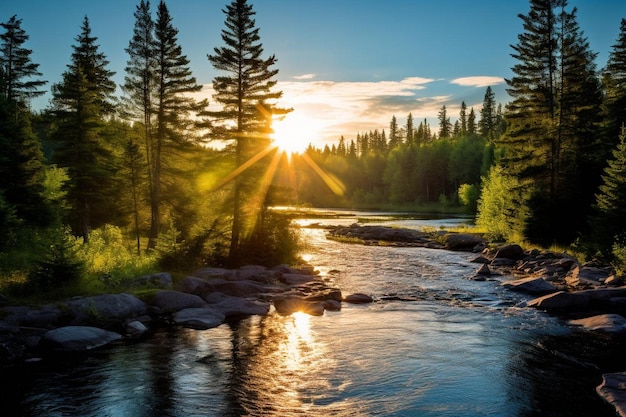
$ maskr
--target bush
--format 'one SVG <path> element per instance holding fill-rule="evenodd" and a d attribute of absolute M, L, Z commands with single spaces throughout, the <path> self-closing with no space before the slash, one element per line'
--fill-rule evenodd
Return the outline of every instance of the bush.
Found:
<path fill-rule="evenodd" d="M 289 217 L 273 212 L 268 211 L 262 214 L 251 236 L 242 243 L 240 247 L 240 260 L 241 264 L 256 264 L 270 267 L 281 264 L 291 264 L 297 261 L 300 248 L 300 236 L 296 228 L 292 225 Z"/>
<path fill-rule="evenodd" d="M 467 213 L 471 214 L 475 214 L 477 212 L 478 200 L 480 196 L 480 192 L 479 188 L 475 185 L 471 184 L 462 184 L 458 190 L 458 197 L 461 204 L 465 209 Z"/>

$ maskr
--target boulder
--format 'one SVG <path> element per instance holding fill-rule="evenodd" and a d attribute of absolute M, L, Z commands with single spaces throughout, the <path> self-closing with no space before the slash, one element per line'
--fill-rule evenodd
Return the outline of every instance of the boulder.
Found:
<path fill-rule="evenodd" d="M 626 318 L 620 315 L 614 314 L 602 314 L 586 318 L 574 320 L 570 320 L 569 324 L 576 326 L 580 326 L 588 330 L 601 331 L 607 333 L 612 333 L 616 334 L 621 333 L 626 333 Z"/>
<path fill-rule="evenodd" d="M 157 309 L 159 313 L 171 313 L 190 308 L 198 308 L 207 307 L 207 303 L 197 295 L 184 293 L 182 292 L 170 290 L 164 290 L 156 292 L 153 297 L 150 304 Z"/>
<path fill-rule="evenodd" d="M 298 285 L 306 283 L 318 278 L 315 275 L 305 274 L 283 273 L 279 280 L 284 283 L 291 286 L 294 285 Z"/>
<path fill-rule="evenodd" d="M 265 284 L 258 282 L 249 280 L 230 281 L 215 280 L 211 282 L 214 290 L 222 293 L 237 297 L 245 297 L 265 293 L 276 293 L 283 292 L 285 288 L 270 284 Z"/>
<path fill-rule="evenodd" d="M 274 305 L 277 312 L 282 315 L 289 315 L 295 312 L 301 312 L 316 316 L 320 316 L 323 315 L 325 307 L 325 302 L 321 301 L 309 301 L 296 297 L 278 297 L 274 299 Z"/>
<path fill-rule="evenodd" d="M 225 315 L 218 311 L 212 308 L 186 308 L 173 314 L 172 318 L 175 324 L 199 330 L 204 330 L 216 327 L 222 324 L 225 319 Z"/>
<path fill-rule="evenodd" d="M 211 281 L 201 278 L 193 276 L 187 276 L 178 282 L 178 288 L 181 292 L 198 295 L 198 296 L 203 297 L 209 294 L 215 290 L 213 285 Z"/>
<path fill-rule="evenodd" d="M 523 292 L 531 294 L 544 294 L 556 292 L 557 290 L 554 286 L 540 277 L 529 277 L 527 278 L 519 279 L 506 282 L 502 283 L 502 286 L 509 289 L 513 291 Z"/>
<path fill-rule="evenodd" d="M 488 265 L 487 264 L 483 264 L 477 269 L 476 274 L 482 276 L 487 276 L 491 275 L 491 271 Z"/>
<path fill-rule="evenodd" d="M 504 245 L 498 248 L 495 255 L 496 259 L 500 258 L 504 258 L 509 259 L 518 260 L 524 257 L 524 251 L 520 245 L 514 244 L 510 244 L 508 245 Z"/>
<path fill-rule="evenodd" d="M 527 302 L 527 306 L 537 308 L 541 310 L 552 312 L 560 312 L 585 309 L 590 306 L 590 298 L 584 294 L 559 291 L 558 292 L 546 295 Z"/>
<path fill-rule="evenodd" d="M 255 315 L 265 315 L 269 313 L 270 307 L 269 303 L 256 300 L 251 300 L 243 298 L 230 296 L 222 293 L 217 292 L 209 295 L 205 298 L 205 300 L 211 308 L 220 312 L 226 317 L 246 316 Z"/>
<path fill-rule="evenodd" d="M 39 344 L 44 349 L 60 352 L 77 352 L 86 351 L 100 347 L 122 338 L 120 334 L 95 327 L 87 326 L 63 326 L 49 331 L 44 334 Z"/>
<path fill-rule="evenodd" d="M 374 299 L 370 296 L 365 294 L 360 293 L 356 293 L 347 296 L 342 300 L 346 302 L 354 304 L 361 304 L 372 303 Z"/>
<path fill-rule="evenodd" d="M 477 246 L 485 244 L 485 240 L 481 237 L 476 235 L 465 233 L 446 233 L 443 237 L 445 248 L 449 250 L 458 251 L 472 251 Z"/>
<path fill-rule="evenodd" d="M 132 294 L 120 293 L 122 294 L 107 294 L 83 298 L 73 299 L 66 302 L 66 307 L 70 310 L 73 317 L 70 324 L 76 326 L 84 325 L 103 324 L 111 325 L 124 322 L 128 319 L 146 314 L 147 310 L 147 305 Z"/>
<path fill-rule="evenodd" d="M 17 326 L 26 327 L 45 329 L 53 329 L 58 327 L 62 314 L 61 310 L 56 306 L 46 305 L 39 308 L 33 308 L 25 306 L 8 306 L 0 309 L 0 313 L 3 321 L 9 324 Z"/>
<path fill-rule="evenodd" d="M 567 284 L 573 287 L 595 287 L 599 286 L 611 275 L 609 271 L 601 268 L 591 267 L 578 267 L 578 266 L 571 269 L 566 276 L 566 280 Z"/>
<path fill-rule="evenodd" d="M 127 336 L 133 338 L 138 338 L 143 336 L 147 334 L 149 330 L 145 325 L 145 324 L 138 320 L 133 320 L 126 324 L 125 329 Z"/>
<path fill-rule="evenodd" d="M 324 301 L 324 306 L 325 310 L 332 311 L 340 311 L 341 309 L 341 302 L 333 299 L 328 300 Z"/>
<path fill-rule="evenodd" d="M 615 407 L 617 414 L 622 417 L 626 417 L 626 372 L 620 372 L 618 373 L 611 373 L 603 374 L 603 379 L 601 384 L 596 388 L 596 392 L 606 401 Z"/>
<path fill-rule="evenodd" d="M 173 283 L 172 277 L 170 273 L 164 272 L 148 275 L 147 275 L 134 279 L 130 284 L 131 286 L 136 287 L 150 286 L 163 289 L 170 288 L 172 287 Z"/>

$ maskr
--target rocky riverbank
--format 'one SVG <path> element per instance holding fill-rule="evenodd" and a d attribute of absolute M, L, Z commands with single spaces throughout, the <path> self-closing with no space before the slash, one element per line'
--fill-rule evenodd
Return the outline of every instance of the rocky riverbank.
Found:
<path fill-rule="evenodd" d="M 328 236 L 333 239 L 343 239 L 368 245 L 414 246 L 441 249 L 470 251 L 478 254 L 472 261 L 478 265 L 475 274 L 471 279 L 482 281 L 498 280 L 508 290 L 526 293 L 532 297 L 521 306 L 539 309 L 563 319 L 570 325 L 585 331 L 599 332 L 617 337 L 626 336 L 626 286 L 622 277 L 617 277 L 609 266 L 586 264 L 582 265 L 570 255 L 550 251 L 526 250 L 514 243 L 494 247 L 479 235 L 443 232 L 429 233 L 405 229 L 398 229 L 382 226 L 362 226 L 355 224 L 349 226 L 329 229 Z M 619 416 L 626 417 L 626 372 L 602 374 L 602 383 L 595 389 L 599 395 L 615 407 Z"/>
<path fill-rule="evenodd" d="M 147 336 L 159 326 L 183 326 L 200 330 L 210 329 L 230 320 L 236 320 L 247 316 L 268 314 L 273 307 L 277 313 L 287 315 L 299 310 L 314 315 L 321 315 L 326 311 L 340 310 L 343 302 L 361 303 L 373 300 L 364 294 L 342 295 L 342 291 L 311 267 L 293 268 L 284 265 L 269 269 L 259 266 L 249 266 L 234 270 L 214 268 L 201 269 L 175 283 L 167 272 L 138 278 L 128 292 L 76 298 L 35 307 L 6 305 L 0 309 L 0 365 L 8 366 L 17 362 L 38 360 L 54 353 L 87 351 L 114 342 Z"/>

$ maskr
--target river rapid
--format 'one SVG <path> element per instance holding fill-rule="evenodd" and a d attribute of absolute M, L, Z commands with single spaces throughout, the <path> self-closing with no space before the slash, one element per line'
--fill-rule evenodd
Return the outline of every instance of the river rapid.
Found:
<path fill-rule="evenodd" d="M 264 317 L 253 317 L 205 331 L 185 329 L 166 329 L 156 332 L 149 340 L 115 345 L 85 355 L 48 360 L 3 371 L 0 377 L 4 415 L 35 416 L 408 416 L 526 416 L 615 416 L 615 410 L 594 393 L 603 373 L 626 370 L 625 342 L 572 329 L 560 320 L 535 310 L 518 306 L 526 297 L 503 289 L 499 284 L 507 276 L 483 282 L 470 280 L 478 266 L 469 261 L 476 255 L 430 249 L 355 245 L 326 240 L 323 228 L 301 229 L 308 244 L 303 257 L 346 294 L 360 291 L 373 296 L 376 302 L 366 305 L 343 305 L 343 310 L 316 317 L 298 313 L 284 317 L 273 312 Z M 406 227 L 435 227 L 460 220 L 391 219 L 381 216 L 372 221 Z M 349 216 L 333 220 L 336 224 L 356 221 Z M 300 220 L 305 225 L 328 220 Z"/>

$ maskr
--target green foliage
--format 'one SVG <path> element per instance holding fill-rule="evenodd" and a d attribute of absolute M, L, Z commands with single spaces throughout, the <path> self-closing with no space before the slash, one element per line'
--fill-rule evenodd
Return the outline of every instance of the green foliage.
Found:
<path fill-rule="evenodd" d="M 478 200 L 480 196 L 480 190 L 476 185 L 472 184 L 462 184 L 459 188 L 458 193 L 458 197 L 461 204 L 465 209 L 467 213 L 472 214 L 476 214 L 478 205 Z"/>
<path fill-rule="evenodd" d="M 85 266 L 85 271 L 90 280 L 98 279 L 105 287 L 114 288 L 125 281 L 156 270 L 157 262 L 157 253 L 151 253 L 137 254 L 130 240 L 125 238 L 122 232 L 118 227 L 111 225 L 106 225 L 92 231 L 88 243 L 80 245 L 76 248 L 76 256 Z"/>
<path fill-rule="evenodd" d="M 477 226 L 486 230 L 487 234 L 496 239 L 510 240 L 515 232 L 519 230 L 516 226 L 516 216 L 512 215 L 517 203 L 514 196 L 520 185 L 518 181 L 513 177 L 507 176 L 499 165 L 491 169 L 487 178 L 483 178 L 483 186 L 478 204 Z"/>
<path fill-rule="evenodd" d="M 35 291 L 47 291 L 61 287 L 65 287 L 73 285 L 77 283 L 83 275 L 85 269 L 85 265 L 78 255 L 78 248 L 80 244 L 70 233 L 68 229 L 59 230 L 52 235 L 52 241 L 45 253 L 34 269 L 30 271 L 28 278 L 28 287 Z"/>
<path fill-rule="evenodd" d="M 291 220 L 286 216 L 271 211 L 267 211 L 261 216 L 253 232 L 244 242 L 241 247 L 241 265 L 248 264 L 253 264 L 264 265 L 269 267 L 281 264 L 294 264 L 298 259 L 298 253 L 300 249 L 300 238 L 297 229 L 291 225 Z"/>
<path fill-rule="evenodd" d="M 617 275 L 624 277 L 626 276 L 626 245 L 615 242 L 613 245 L 612 250 L 613 263 L 612 264 L 615 269 Z"/>

